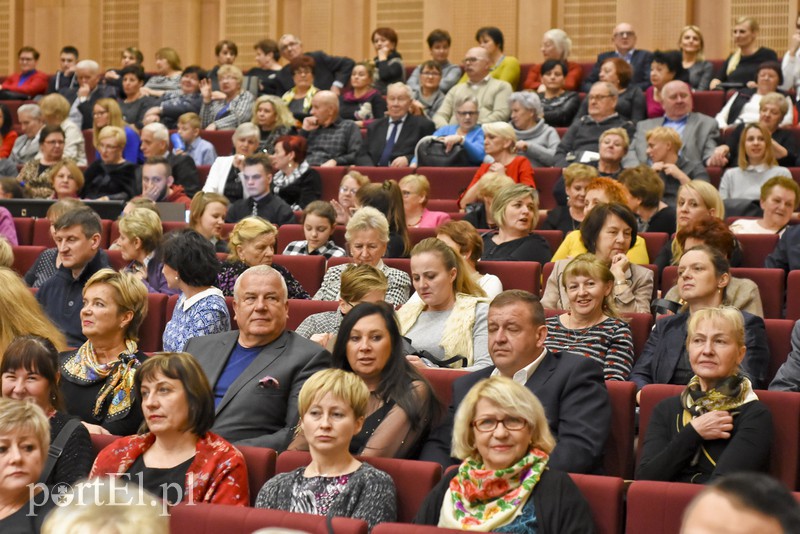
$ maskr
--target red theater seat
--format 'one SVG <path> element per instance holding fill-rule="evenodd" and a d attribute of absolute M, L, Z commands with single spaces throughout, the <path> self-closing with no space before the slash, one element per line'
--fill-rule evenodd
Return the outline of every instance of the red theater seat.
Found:
<path fill-rule="evenodd" d="M 410 258 L 384 258 L 383 261 L 387 266 L 406 272 L 411 277 Z"/>
<path fill-rule="evenodd" d="M 109 260 L 111 267 L 115 270 L 119 271 L 125 267 L 129 262 L 125 261 L 120 250 L 106 250 Z"/>
<path fill-rule="evenodd" d="M 200 137 L 208 141 L 214 146 L 218 156 L 225 156 L 233 154 L 233 141 L 232 143 L 233 130 L 221 130 L 217 131 L 213 130 L 200 130 Z"/>
<path fill-rule="evenodd" d="M 622 316 L 629 324 L 632 333 L 634 349 L 634 362 L 638 359 L 644 347 L 651 332 L 654 323 L 652 315 L 647 313 L 626 313 Z"/>
<path fill-rule="evenodd" d="M 447 199 L 448 198 L 456 199 L 467 188 L 478 169 L 477 167 L 419 167 L 416 172 L 425 176 L 429 180 L 431 187 L 431 198 Z"/>
<path fill-rule="evenodd" d="M 634 461 L 633 446 L 635 435 L 635 402 L 636 386 L 633 382 L 621 381 L 606 381 L 612 412 L 611 431 L 605 446 L 603 462 L 605 473 L 610 476 L 629 480 L 633 478 L 634 470 Z"/>
<path fill-rule="evenodd" d="M 33 265 L 38 257 L 46 248 L 42 246 L 34 246 L 12 246 L 12 250 L 14 257 L 13 269 L 21 276 L 24 276 Z"/>
<path fill-rule="evenodd" d="M 800 296 L 800 270 L 796 270 L 794 271 L 790 271 L 787 278 L 786 295 Z M 786 298 L 786 318 L 792 320 L 796 320 L 800 319 L 800 298 Z"/>
<path fill-rule="evenodd" d="M 367 167 L 357 166 L 352 169 L 368 177 L 372 183 L 381 183 L 391 179 L 398 181 L 412 172 L 409 168 L 393 167 Z"/>
<path fill-rule="evenodd" d="M 507 261 L 479 261 L 477 264 L 477 270 L 482 274 L 492 274 L 498 277 L 501 281 L 504 290 L 513 289 L 521 289 L 532 293 L 538 295 L 540 291 L 541 265 L 537 262 Z"/>
<path fill-rule="evenodd" d="M 320 174 L 322 185 L 322 200 L 329 200 L 338 198 L 339 189 L 341 181 L 345 174 L 347 169 L 344 167 L 313 167 Z"/>
<path fill-rule="evenodd" d="M 577 474 L 570 474 L 570 476 L 589 504 L 595 528 L 596 534 L 617 534 L 621 531 L 623 523 L 623 496 L 625 485 L 623 480 L 618 477 Z"/>
<path fill-rule="evenodd" d="M 562 174 L 562 169 L 558 168 L 534 168 L 534 178 L 539 196 L 539 205 L 540 209 L 547 210 L 554 209 L 557 205 L 556 199 L 553 195 L 553 190 L 556 183 Z"/>
<path fill-rule="evenodd" d="M 243 455 L 247 468 L 249 489 L 251 505 L 254 506 L 258 492 L 267 481 L 274 476 L 276 463 L 277 454 L 275 450 L 270 448 L 239 445 L 235 446 Z"/>
<path fill-rule="evenodd" d="M 92 164 L 95 160 L 97 154 L 93 142 L 93 129 L 88 129 L 86 130 L 81 130 L 84 138 L 85 149 L 87 161 L 87 166 Z"/>
<path fill-rule="evenodd" d="M 561 244 L 564 238 L 563 232 L 559 230 L 535 230 L 531 233 L 538 235 L 546 240 L 550 248 L 552 253 L 554 254 Z"/>
<path fill-rule="evenodd" d="M 337 310 L 339 305 L 338 301 L 300 300 L 302 299 L 289 299 L 289 303 L 288 318 L 286 328 L 292 330 L 296 330 L 299 325 L 310 315 L 323 312 Z"/>
<path fill-rule="evenodd" d="M 412 247 L 424 239 L 432 237 L 436 237 L 436 228 L 408 228 L 410 243 Z"/>
<path fill-rule="evenodd" d="M 429 199 L 428 203 L 426 207 L 431 211 L 440 211 L 448 213 L 456 212 L 458 210 L 458 206 L 454 197 L 450 199 Z M 451 219 L 453 218 L 451 214 Z"/>
<path fill-rule="evenodd" d="M 448 369 L 426 368 L 420 369 L 421 374 L 429 381 L 435 393 L 441 402 L 443 407 L 447 409 L 450 405 L 452 401 L 452 385 L 455 380 L 469 372 L 455 369 Z"/>
<path fill-rule="evenodd" d="M 720 185 L 721 181 L 721 177 L 725 169 L 720 167 L 706 167 L 707 172 L 709 176 L 710 182 L 713 185 L 718 189 Z"/>
<path fill-rule="evenodd" d="M 162 350 L 162 341 L 163 333 L 166 323 L 166 309 L 168 296 L 160 293 L 150 293 L 148 296 L 148 311 L 139 329 L 139 333 L 140 339 L 138 345 L 139 349 L 145 352 L 156 352 Z"/>
<path fill-rule="evenodd" d="M 680 531 L 684 511 L 692 499 L 704 489 L 704 485 L 648 481 L 635 481 L 629 488 L 627 494 L 627 509 L 625 529 L 626 533 L 673 534 Z"/>
<path fill-rule="evenodd" d="M 196 166 L 198 174 L 198 179 L 201 190 L 207 180 L 211 165 L 200 165 Z"/>
<path fill-rule="evenodd" d="M 313 296 L 320 288 L 326 267 L 325 257 L 318 255 L 314 256 L 300 255 L 275 255 L 273 258 L 273 263 L 283 266 L 290 271 L 310 296 Z"/>
<path fill-rule="evenodd" d="M 18 245 L 31 245 L 33 237 L 34 219 L 30 217 L 21 217 L 23 218 L 14 217 L 13 219 L 18 241 Z"/>
<path fill-rule="evenodd" d="M 736 236 L 741 244 L 743 255 L 743 261 L 741 267 L 763 268 L 766 260 L 767 256 L 773 252 L 779 239 L 778 234 L 737 234 Z"/>
<path fill-rule="evenodd" d="M 654 262 L 660 251 L 669 239 L 669 234 L 660 232 L 645 232 L 637 234 L 645 240 L 645 242 L 647 251 L 650 262 Z"/>
<path fill-rule="evenodd" d="M 770 356 L 769 368 L 767 378 L 767 385 L 771 382 L 780 367 L 787 359 L 788 355 L 791 350 L 791 334 L 796 321 L 783 319 L 765 319 L 765 326 L 769 346 Z"/>
<path fill-rule="evenodd" d="M 721 111 L 724 106 L 726 99 L 726 95 L 724 91 L 695 91 L 693 94 L 693 111 L 705 114 L 714 117 Z"/>

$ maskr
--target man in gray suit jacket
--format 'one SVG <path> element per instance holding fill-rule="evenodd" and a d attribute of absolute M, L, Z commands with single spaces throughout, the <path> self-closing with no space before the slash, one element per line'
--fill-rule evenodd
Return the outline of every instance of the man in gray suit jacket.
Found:
<path fill-rule="evenodd" d="M 255 266 L 244 272 L 238 279 L 234 288 L 234 312 L 240 330 L 219 334 L 192 338 L 184 349 L 195 357 L 208 377 L 215 396 L 216 420 L 212 430 L 231 442 L 283 450 L 288 444 L 298 420 L 298 394 L 305 381 L 316 371 L 329 368 L 331 364 L 330 352 L 285 328 L 288 315 L 287 287 L 281 275 L 269 266 Z"/>
<path fill-rule="evenodd" d="M 646 135 L 648 131 L 660 126 L 671 127 L 679 132 L 683 145 L 680 155 L 686 160 L 699 162 L 705 165 L 719 143 L 719 128 L 714 118 L 701 113 L 693 112 L 693 104 L 690 87 L 684 82 L 675 80 L 666 84 L 662 90 L 662 105 L 665 111 L 665 116 L 641 121 L 637 125 L 631 148 L 623 160 L 623 166 L 627 168 L 648 162 Z"/>

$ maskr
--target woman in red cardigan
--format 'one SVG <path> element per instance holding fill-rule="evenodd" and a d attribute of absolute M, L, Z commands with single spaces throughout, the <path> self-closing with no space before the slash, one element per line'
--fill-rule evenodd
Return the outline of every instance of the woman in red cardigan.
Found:
<path fill-rule="evenodd" d="M 140 397 L 148 432 L 118 439 L 98 454 L 89 478 L 108 476 L 124 477 L 172 504 L 179 502 L 196 503 L 201 502 L 245 506 L 249 504 L 249 490 L 247 470 L 242 454 L 223 438 L 209 431 L 214 421 L 213 393 L 204 373 L 192 356 L 186 353 L 158 353 L 144 362 L 135 374 L 135 388 Z"/>
<path fill-rule="evenodd" d="M 0 103 L 0 158 L 8 158 L 18 136 L 17 132 L 12 129 L 13 123 L 10 111 L 5 104 Z"/>
<path fill-rule="evenodd" d="M 535 188 L 533 169 L 527 157 L 516 154 L 515 148 L 517 140 L 513 127 L 506 122 L 495 122 L 483 124 L 485 150 L 487 157 L 484 161 L 491 161 L 481 165 L 467 188 L 458 199 L 460 209 L 465 209 L 468 204 L 478 201 L 478 190 L 475 186 L 482 176 L 488 172 L 495 172 L 509 176 L 517 183 L 521 183 Z"/>

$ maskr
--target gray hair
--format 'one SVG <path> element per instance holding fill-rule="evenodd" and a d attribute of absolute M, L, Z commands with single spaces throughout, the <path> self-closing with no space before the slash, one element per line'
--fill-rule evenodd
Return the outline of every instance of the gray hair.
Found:
<path fill-rule="evenodd" d="M 153 134 L 154 139 L 162 141 L 169 141 L 169 132 L 165 125 L 161 123 L 156 122 L 145 125 L 142 129 L 142 133 L 148 132 Z"/>
<path fill-rule="evenodd" d="M 235 130 L 232 137 L 234 141 L 246 138 L 253 137 L 260 141 L 260 132 L 258 126 L 257 126 L 251 122 L 247 122 L 239 125 Z"/>
<path fill-rule="evenodd" d="M 19 107 L 17 111 L 18 115 L 23 114 L 27 114 L 36 119 L 41 119 L 42 115 L 41 109 L 38 104 L 24 104 Z"/>
<path fill-rule="evenodd" d="M 514 103 L 517 103 L 528 110 L 533 111 L 537 119 L 543 117 L 544 111 L 539 97 L 535 92 L 525 91 L 523 92 L 514 92 L 509 97 L 509 106 Z"/>
<path fill-rule="evenodd" d="M 285 279 L 283 277 L 279 272 L 270 266 L 266 265 L 257 265 L 248 268 L 237 278 L 234 284 L 233 295 L 235 300 L 238 302 L 241 282 L 245 275 L 249 274 L 263 276 L 275 276 L 279 279 L 283 292 L 284 301 L 288 299 L 288 290 Z"/>
<path fill-rule="evenodd" d="M 615 85 L 609 82 L 601 81 L 593 83 L 592 88 L 599 85 L 604 86 L 608 91 L 611 96 L 615 97 L 619 97 L 619 92 Z"/>
<path fill-rule="evenodd" d="M 547 31 L 543 34 L 543 38 L 551 40 L 560 53 L 561 59 L 564 60 L 569 56 L 572 46 L 572 42 L 571 40 L 565 31 L 559 28 L 554 28 Z"/>
<path fill-rule="evenodd" d="M 388 243 L 389 239 L 389 226 L 388 221 L 383 213 L 373 207 L 365 206 L 358 209 L 353 215 L 347 224 L 345 238 L 349 243 L 357 232 L 368 230 L 378 230 L 381 242 Z"/>
<path fill-rule="evenodd" d="M 397 82 L 390 84 L 387 88 L 387 95 L 389 89 L 395 88 L 399 88 L 404 89 L 410 99 L 413 100 L 413 92 L 412 88 L 405 83 L 401 82 Z"/>
<path fill-rule="evenodd" d="M 466 103 L 471 103 L 475 104 L 476 108 L 480 107 L 477 99 L 475 95 L 471 94 L 467 94 L 455 100 L 455 108 L 456 110 Z"/>
<path fill-rule="evenodd" d="M 89 70 L 95 73 L 99 72 L 100 68 L 99 64 L 95 61 L 90 59 L 86 59 L 79 61 L 76 65 L 76 70 Z"/>

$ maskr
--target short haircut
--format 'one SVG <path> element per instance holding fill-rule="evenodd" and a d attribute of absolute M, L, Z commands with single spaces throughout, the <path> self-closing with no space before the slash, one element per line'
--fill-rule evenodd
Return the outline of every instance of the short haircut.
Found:
<path fill-rule="evenodd" d="M 288 154 L 289 153 L 294 152 L 294 156 L 293 160 L 298 164 L 301 164 L 306 158 L 308 143 L 305 137 L 297 135 L 286 135 L 279 137 L 275 142 L 275 146 L 280 145 L 284 152 Z"/>
<path fill-rule="evenodd" d="M 179 125 L 185 124 L 197 129 L 201 128 L 202 123 L 200 118 L 198 114 L 194 112 L 188 112 L 179 116 L 177 123 Z"/>
<path fill-rule="evenodd" d="M 410 86 L 403 82 L 395 82 L 388 85 L 387 90 L 387 94 L 389 90 L 396 89 L 401 89 L 405 93 L 409 100 L 413 100 L 414 96 L 413 95 L 413 90 Z"/>
<path fill-rule="evenodd" d="M 453 455 L 460 459 L 481 459 L 475 441 L 475 432 L 479 432 L 472 425 L 476 412 L 476 406 L 480 400 L 487 400 L 508 415 L 524 419 L 531 433 L 531 446 L 549 454 L 555 447 L 556 443 L 549 427 L 543 406 L 530 389 L 505 377 L 497 376 L 482 380 L 473 386 L 459 405 L 455 415 L 453 425 L 452 448 Z"/>
<path fill-rule="evenodd" d="M 609 202 L 615 202 L 627 205 L 629 198 L 629 193 L 625 187 L 619 182 L 611 178 L 605 177 L 597 177 L 590 181 L 586 188 L 586 192 L 594 190 L 602 190 L 608 199 Z"/>
<path fill-rule="evenodd" d="M 626 187 L 632 196 L 640 201 L 642 206 L 646 208 L 657 208 L 664 194 L 664 182 L 656 172 L 651 167 L 642 164 L 622 171 L 619 176 L 619 182 Z"/>
<path fill-rule="evenodd" d="M 542 63 L 540 71 L 541 76 L 545 75 L 557 67 L 560 66 L 562 70 L 562 75 L 566 76 L 568 72 L 568 67 L 566 62 L 562 60 L 548 59 Z"/>
<path fill-rule="evenodd" d="M 146 76 L 143 68 L 139 65 L 128 65 L 120 70 L 119 73 L 120 78 L 124 78 L 125 75 L 131 74 L 135 76 L 139 81 L 144 82 L 146 81 Z"/>
<path fill-rule="evenodd" d="M 11 198 L 23 198 L 24 195 L 22 187 L 17 179 L 13 177 L 0 177 L 0 191 L 5 194 L 12 194 Z"/>
<path fill-rule="evenodd" d="M 772 92 L 762 96 L 759 102 L 759 110 L 763 110 L 765 106 L 772 105 L 776 106 L 779 108 L 781 115 L 785 116 L 789 109 L 789 103 L 787 100 L 786 96 L 776 92 Z"/>
<path fill-rule="evenodd" d="M 449 47 L 452 43 L 452 38 L 448 31 L 441 29 L 435 29 L 429 33 L 426 39 L 429 48 L 431 48 L 437 43 L 441 42 L 445 42 Z"/>
<path fill-rule="evenodd" d="M 515 183 L 513 179 L 504 174 L 489 172 L 484 174 L 473 187 L 477 187 L 477 190 L 481 199 L 494 198 L 500 190 L 508 186 L 514 185 Z"/>
<path fill-rule="evenodd" d="M 22 432 L 31 432 L 37 441 L 40 449 L 41 457 L 40 467 L 43 467 L 47 459 L 50 442 L 50 423 L 42 409 L 36 403 L 5 398 L 0 398 L 0 435 L 5 436 Z"/>
<path fill-rule="evenodd" d="M 616 202 L 597 204 L 583 220 L 580 227 L 580 231 L 581 239 L 588 252 L 596 253 L 596 248 L 598 237 L 608 218 L 612 215 L 615 215 L 631 228 L 631 236 L 630 249 L 636 244 L 638 224 L 636 217 L 627 205 Z"/>
<path fill-rule="evenodd" d="M 379 27 L 374 30 L 371 35 L 370 40 L 372 43 L 374 40 L 376 35 L 378 35 L 389 41 L 396 49 L 398 42 L 398 37 L 397 33 L 394 29 L 387 27 Z"/>
<path fill-rule="evenodd" d="M 738 165 L 741 169 L 746 169 L 749 164 L 749 158 L 746 153 L 746 139 L 748 130 L 753 129 L 759 130 L 763 135 L 765 142 L 765 151 L 763 163 L 770 167 L 779 165 L 772 146 L 772 136 L 768 129 L 759 123 L 748 123 L 742 130 L 739 142 Z"/>
<path fill-rule="evenodd" d="M 545 313 L 539 297 L 527 291 L 515 289 L 506 290 L 497 295 L 490 303 L 490 308 L 500 308 L 511 305 L 520 304 L 525 305 L 528 309 L 534 327 L 545 325 Z"/>
<path fill-rule="evenodd" d="M 764 69 L 771 70 L 777 74 L 778 78 L 778 86 L 783 85 L 783 76 L 781 63 L 777 61 L 769 60 L 771 61 L 766 61 L 759 64 L 757 72 L 758 73 Z"/>
<path fill-rule="evenodd" d="M 709 259 L 713 267 L 715 276 L 718 278 L 725 274 L 730 274 L 730 264 L 728 258 L 717 248 L 715 248 L 706 244 L 697 245 L 686 251 L 683 253 L 694 251 L 703 252 Z"/>
<path fill-rule="evenodd" d="M 629 85 L 633 75 L 633 68 L 624 60 L 617 57 L 612 57 L 603 61 L 603 64 L 611 62 L 614 65 L 616 74 L 619 80 L 619 85 L 622 89 L 626 89 Z"/>
<path fill-rule="evenodd" d="M 626 154 L 630 145 L 630 138 L 627 132 L 624 128 L 619 127 L 606 130 L 600 135 L 598 139 L 598 143 L 602 143 L 605 138 L 612 135 L 615 135 L 621 138 Z"/>
<path fill-rule="evenodd" d="M 533 112 L 537 118 L 541 118 L 544 114 L 544 110 L 539 96 L 535 92 L 527 91 L 520 91 L 512 93 L 509 97 L 509 106 L 514 103 L 517 103 L 526 109 Z"/>
<path fill-rule="evenodd" d="M 474 266 L 481 258 L 483 251 L 483 241 L 479 233 L 469 222 L 462 220 L 451 220 L 442 224 L 436 228 L 437 238 L 440 234 L 450 238 L 459 248 L 459 253 L 463 256 L 467 257 Z"/>
<path fill-rule="evenodd" d="M 163 123 L 154 122 L 143 126 L 142 133 L 148 132 L 153 135 L 154 140 L 168 142 L 169 140 L 169 131 Z"/>
<path fill-rule="evenodd" d="M 683 71 L 682 60 L 682 53 L 677 50 L 670 50 L 666 51 L 656 50 L 653 54 L 652 62 L 666 66 L 668 71 L 676 75 Z"/>
<path fill-rule="evenodd" d="M 499 28 L 491 26 L 486 26 L 478 29 L 475 35 L 475 40 L 479 43 L 482 36 L 487 36 L 496 44 L 498 48 L 502 51 L 504 50 L 504 36 L 502 32 Z"/>
<path fill-rule="evenodd" d="M 267 56 L 271 55 L 276 62 L 280 59 L 280 50 L 278 44 L 274 40 L 270 39 L 263 39 L 254 44 L 254 49 L 259 50 Z"/>
<path fill-rule="evenodd" d="M 726 224 L 722 220 L 709 216 L 701 218 L 690 224 L 679 229 L 676 234 L 676 238 L 682 250 L 686 250 L 685 241 L 690 238 L 701 241 L 710 247 L 717 250 L 727 258 L 730 259 L 736 247 L 736 239 L 733 233 Z"/>
<path fill-rule="evenodd" d="M 568 287 L 568 279 L 577 276 L 583 276 L 599 281 L 604 284 L 613 284 L 615 280 L 614 276 L 610 270 L 608 265 L 598 259 L 594 254 L 589 253 L 585 253 L 577 256 L 570 261 L 565 268 L 561 280 L 562 285 L 566 291 Z M 615 305 L 615 298 L 612 291 L 603 299 L 602 308 L 604 314 L 611 317 L 618 317 L 619 313 Z"/>
<path fill-rule="evenodd" d="M 572 163 L 563 170 L 562 173 L 566 187 L 571 187 L 575 181 L 586 181 L 587 183 L 598 177 L 598 169 L 595 167 L 578 163 Z"/>
<path fill-rule="evenodd" d="M 49 136 L 54 134 L 58 134 L 65 138 L 64 130 L 58 125 L 45 125 L 40 132 L 38 138 L 40 145 L 43 145 L 46 140 Z"/>
<path fill-rule="evenodd" d="M 192 65 L 185 68 L 181 73 L 181 77 L 189 75 L 195 75 L 201 81 L 207 78 L 207 74 L 206 70 L 201 67 L 197 65 Z"/>
<path fill-rule="evenodd" d="M 767 198 L 775 187 L 781 187 L 794 193 L 795 197 L 794 206 L 795 211 L 800 205 L 800 186 L 792 178 L 781 176 L 776 176 L 769 179 L 762 185 L 760 193 L 760 198 L 762 201 L 767 199 Z"/>
<path fill-rule="evenodd" d="M 349 264 L 342 272 L 340 290 L 340 295 L 343 300 L 349 303 L 353 303 L 361 301 L 367 294 L 373 291 L 380 291 L 384 293 L 388 290 L 388 280 L 384 273 L 371 265 L 365 264 L 358 265 L 354 264 Z"/>
<path fill-rule="evenodd" d="M 420 64 L 420 74 L 426 70 L 434 70 L 440 74 L 442 74 L 442 70 L 441 66 L 432 60 L 428 60 Z"/>
<path fill-rule="evenodd" d="M 356 233 L 369 230 L 375 230 L 378 232 L 380 241 L 387 244 L 389 240 L 389 224 L 384 214 L 372 207 L 365 206 L 358 209 L 349 220 L 346 229 L 345 239 L 349 242 L 354 238 Z"/>
<path fill-rule="evenodd" d="M 11 245 L 6 236 L 0 234 L 0 267 L 9 268 L 13 268 L 14 262 L 14 253 Z"/>
<path fill-rule="evenodd" d="M 531 231 L 535 228 L 538 221 L 539 213 L 539 201 L 538 192 L 533 188 L 524 184 L 513 184 L 500 190 L 494 198 L 492 205 L 492 214 L 499 227 L 505 225 L 505 211 L 508 205 L 512 202 L 522 197 L 529 197 L 533 200 L 534 207 L 531 219 L 531 226 L 529 230 Z"/>
<path fill-rule="evenodd" d="M 205 373 L 193 356 L 185 352 L 160 352 L 153 355 L 142 363 L 134 377 L 136 392 L 141 392 L 143 382 L 147 380 L 155 380 L 158 373 L 167 378 L 180 381 L 185 391 L 188 408 L 188 427 L 182 430 L 191 432 L 197 436 L 202 437 L 211 429 L 215 418 L 215 412 L 213 392 Z"/>
<path fill-rule="evenodd" d="M 243 139 L 250 138 L 254 138 L 260 141 L 260 132 L 258 127 L 254 123 L 250 122 L 246 122 L 237 126 L 232 136 L 233 141 L 237 141 Z"/>
<path fill-rule="evenodd" d="M 213 203 L 222 203 L 227 209 L 230 204 L 229 199 L 223 195 L 215 192 L 206 192 L 200 191 L 194 195 L 190 204 L 190 209 L 189 228 L 196 228 L 199 224 L 202 216 L 209 205 Z"/>
<path fill-rule="evenodd" d="M 352 409 L 356 419 L 360 419 L 366 416 L 370 393 L 368 388 L 362 379 L 354 373 L 339 369 L 324 369 L 315 373 L 308 378 L 301 388 L 298 399 L 298 411 L 301 420 L 313 404 L 329 394 L 342 401 Z"/>
<path fill-rule="evenodd" d="M 100 68 L 99 64 L 95 61 L 90 59 L 86 59 L 79 61 L 76 65 L 76 70 L 83 70 L 91 72 L 92 74 L 96 74 L 99 72 Z"/>
<path fill-rule="evenodd" d="M 102 224 L 99 215 L 93 210 L 85 206 L 79 208 L 73 209 L 66 212 L 57 219 L 53 225 L 56 231 L 74 226 L 80 226 L 84 234 L 88 238 L 102 233 Z"/>
<path fill-rule="evenodd" d="M 33 54 L 34 58 L 34 60 L 38 61 L 40 57 L 40 53 L 34 47 L 30 46 L 22 46 L 18 51 L 18 57 L 22 55 L 21 54 L 25 52 L 29 52 Z"/>
<path fill-rule="evenodd" d="M 162 156 L 153 156 L 146 159 L 143 165 L 162 165 L 165 171 L 167 177 L 172 176 L 172 167 L 169 162 L 168 159 Z"/>
<path fill-rule="evenodd" d="M 246 157 L 243 164 L 243 167 L 254 166 L 261 165 L 264 171 L 267 175 L 271 175 L 275 172 L 271 164 L 271 160 L 267 154 L 261 153 L 256 153 L 256 154 Z"/>
<path fill-rule="evenodd" d="M 23 114 L 28 115 L 32 118 L 38 119 L 42 119 L 42 110 L 38 104 L 22 104 L 17 110 L 18 117 Z"/>
<path fill-rule="evenodd" d="M 62 95 L 58 93 L 52 93 L 45 96 L 38 102 L 41 110 L 41 115 L 46 119 L 51 119 L 55 122 L 61 123 L 69 117 L 70 105 L 67 99 Z M 3 125 L 5 128 L 5 123 Z"/>
<path fill-rule="evenodd" d="M 275 278 L 279 281 L 279 285 L 282 289 L 282 301 L 286 301 L 288 298 L 288 289 L 284 277 L 276 270 L 272 267 L 267 265 L 256 265 L 248 268 L 237 278 L 234 284 L 233 293 L 234 299 L 238 301 L 242 281 L 247 274 L 254 276 L 271 276 Z"/>
<path fill-rule="evenodd" d="M 125 206 L 126 208 L 129 206 L 133 209 L 138 208 L 147 209 L 152 211 L 161 217 L 157 207 L 157 203 L 153 200 L 146 197 L 141 196 L 139 197 L 135 197 L 128 201 Z M 124 215 L 124 209 L 123 212 Z"/>
<path fill-rule="evenodd" d="M 223 48 L 227 48 L 231 52 L 232 52 L 234 56 L 238 56 L 238 47 L 234 41 L 225 39 L 218 42 L 215 46 L 215 55 L 219 55 L 223 50 Z"/>
<path fill-rule="evenodd" d="M 340 187 L 346 179 L 351 179 L 357 182 L 359 186 L 359 188 L 367 184 L 371 183 L 369 177 L 357 171 L 358 170 L 351 169 L 344 175 L 340 183 Z"/>
<path fill-rule="evenodd" d="M 663 141 L 669 144 L 676 154 L 679 152 L 683 144 L 680 136 L 677 131 L 672 128 L 661 126 L 647 131 L 645 135 L 646 141 L 650 141 L 652 139 L 656 141 Z"/>
<path fill-rule="evenodd" d="M 48 398 L 53 407 L 60 412 L 64 410 L 63 398 L 59 386 L 58 350 L 50 339 L 36 335 L 23 335 L 14 339 L 6 348 L 0 363 L 0 377 L 7 372 L 22 370 L 36 373 L 48 382 L 49 390 Z"/>
<path fill-rule="evenodd" d="M 71 159 L 64 159 L 55 164 L 50 172 L 50 176 L 51 184 L 53 184 L 56 176 L 62 168 L 67 168 L 71 176 L 76 183 L 77 191 L 80 192 L 85 184 L 85 180 L 84 175 L 79 166 Z"/>
<path fill-rule="evenodd" d="M 292 74 L 294 74 L 299 70 L 304 69 L 308 69 L 314 74 L 316 62 L 313 57 L 305 55 L 300 55 L 292 60 L 289 64 L 289 69 Z"/>
<path fill-rule="evenodd" d="M 163 262 L 178 273 L 179 278 L 188 285 L 194 287 L 203 287 L 215 285 L 220 266 L 220 262 L 217 258 L 214 247 L 211 242 L 192 229 L 184 229 L 171 232 L 165 238 L 163 246 Z"/>
<path fill-rule="evenodd" d="M 705 308 L 691 313 L 688 323 L 686 342 L 687 350 L 691 341 L 701 322 L 706 320 L 727 322 L 733 331 L 735 340 L 739 348 L 745 346 L 745 339 L 744 320 L 741 311 L 731 306 L 722 306 L 718 307 Z"/>
<path fill-rule="evenodd" d="M 398 184 L 401 188 L 404 186 L 409 186 L 414 189 L 416 193 L 424 196 L 423 207 L 427 206 L 430 194 L 430 182 L 424 175 L 418 174 L 409 174 L 401 179 Z"/>
<path fill-rule="evenodd" d="M 148 291 L 144 284 L 132 274 L 123 272 L 117 272 L 110 268 L 106 268 L 98 271 L 88 279 L 83 289 L 83 296 L 92 286 L 103 284 L 107 285 L 113 289 L 113 298 L 121 313 L 131 311 L 133 316 L 125 331 L 125 339 L 135 341 L 139 339 L 139 329 L 148 312 Z"/>
<path fill-rule="evenodd" d="M 228 245 L 229 251 L 228 262 L 244 261 L 239 256 L 237 248 L 246 244 L 266 234 L 274 234 L 277 240 L 278 228 L 267 220 L 256 216 L 250 216 L 244 218 L 237 222 L 230 234 Z"/>
<path fill-rule="evenodd" d="M 547 39 L 552 41 L 556 49 L 559 51 L 562 61 L 566 60 L 570 53 L 572 48 L 572 41 L 564 30 L 558 28 L 555 28 L 545 31 L 542 38 Z M 564 75 L 568 70 L 564 67 Z M 544 74 L 544 70 L 543 67 L 541 73 Z"/>
<path fill-rule="evenodd" d="M 138 47 L 132 46 L 124 49 L 123 50 L 120 55 L 122 57 L 124 56 L 124 52 L 127 52 L 134 56 L 137 64 L 142 64 L 144 61 L 144 55 Z"/>
<path fill-rule="evenodd" d="M 160 243 L 163 235 L 162 221 L 157 213 L 145 208 L 134 208 L 131 212 L 124 216 L 119 221 L 119 232 L 129 239 L 133 240 L 137 238 L 141 240 L 143 249 L 148 254 L 156 250 Z"/>
<path fill-rule="evenodd" d="M 270 104 L 274 110 L 276 115 L 276 126 L 280 126 L 293 127 L 295 124 L 295 120 L 287 105 L 280 97 L 273 95 L 261 95 L 254 101 L 252 114 L 253 120 L 255 120 L 259 107 L 266 103 Z"/>
<path fill-rule="evenodd" d="M 77 59 L 79 56 L 79 52 L 77 48 L 73 46 L 69 45 L 65 45 L 60 51 L 60 54 L 69 54 L 74 55 Z"/>
<path fill-rule="evenodd" d="M 323 218 L 325 218 L 330 224 L 332 228 L 336 222 L 336 214 L 335 210 L 330 202 L 321 200 L 316 200 L 309 203 L 303 210 L 301 223 L 305 223 L 307 217 L 312 214 Z"/>
<path fill-rule="evenodd" d="M 517 135 L 512 126 L 506 122 L 492 122 L 484 124 L 482 128 L 485 136 L 488 135 L 492 135 L 512 142 L 511 148 L 513 151 L 513 147 L 517 140 Z"/>
<path fill-rule="evenodd" d="M 119 148 L 122 149 L 126 146 L 127 136 L 124 129 L 117 126 L 105 126 L 100 131 L 94 141 L 95 147 L 99 149 L 101 140 L 112 138 L 119 144 Z"/>
<path fill-rule="evenodd" d="M 240 86 L 244 79 L 244 75 L 241 69 L 234 65 L 228 64 L 220 66 L 217 72 L 218 79 L 229 76 L 235 79 Z"/>
<path fill-rule="evenodd" d="M 162 47 L 156 51 L 155 56 L 158 59 L 163 59 L 167 61 L 169 65 L 173 70 L 180 71 L 182 67 L 181 66 L 181 61 L 179 55 L 175 49 L 168 47 Z"/>
<path fill-rule="evenodd" d="M 479 107 L 478 101 L 475 95 L 471 94 L 464 94 L 456 99 L 454 105 L 454 109 L 458 110 L 465 104 L 469 103 L 474 104 L 477 110 Z"/>
<path fill-rule="evenodd" d="M 70 211 L 81 208 L 88 209 L 80 199 L 76 198 L 66 198 L 56 201 L 55 203 L 51 204 L 46 213 L 46 217 L 54 224 L 61 216 Z"/>

